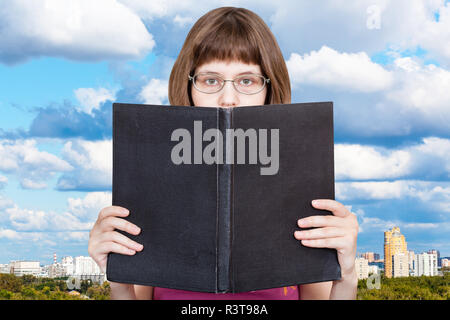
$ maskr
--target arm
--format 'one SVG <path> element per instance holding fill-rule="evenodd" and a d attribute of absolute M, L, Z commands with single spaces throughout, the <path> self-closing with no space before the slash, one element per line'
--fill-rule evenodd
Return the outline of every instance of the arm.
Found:
<path fill-rule="evenodd" d="M 329 282 L 325 282 L 306 284 L 300 285 L 298 286 L 299 294 L 299 299 L 302 300 L 326 300 L 330 299 L 330 293 L 333 283 L 332 281 L 327 281 Z"/>
<path fill-rule="evenodd" d="M 121 230 L 131 234 L 136 235 L 140 233 L 140 228 L 122 218 L 127 216 L 130 212 L 125 208 L 115 206 L 111 206 L 102 209 L 99 214 L 98 218 L 91 231 L 89 237 L 88 253 L 98 265 L 104 274 L 106 269 L 108 254 L 111 252 L 127 255 L 133 255 L 138 251 L 142 250 L 143 246 L 115 230 Z M 111 299 L 117 299 L 124 300 L 137 298 L 135 293 L 134 286 L 130 284 L 119 283 L 115 282 L 110 282 L 111 294 Z"/>
<path fill-rule="evenodd" d="M 137 300 L 152 300 L 153 298 L 153 288 L 152 286 L 134 285 L 134 292 Z"/>
<path fill-rule="evenodd" d="M 357 278 L 355 268 L 356 247 L 358 228 L 359 228 L 356 216 L 348 211 L 346 207 L 335 200 L 321 199 L 312 202 L 314 208 L 331 211 L 334 215 L 324 216 L 313 216 L 301 219 L 297 222 L 300 228 L 315 228 L 310 230 L 298 231 L 294 233 L 295 238 L 301 241 L 302 245 L 310 247 L 323 248 L 331 248 L 336 249 L 338 260 L 341 270 L 341 279 L 332 282 L 331 290 L 329 295 L 329 299 L 356 299 L 357 287 Z M 314 290 L 306 288 L 307 297 L 310 291 L 312 296 L 317 296 L 313 293 L 318 290 L 321 292 L 326 289 L 318 289 L 313 286 Z"/>
<path fill-rule="evenodd" d="M 110 296 L 111 300 L 137 300 L 136 295 L 132 284 L 127 284 L 114 282 L 110 282 L 111 293 Z"/>
<path fill-rule="evenodd" d="M 153 300 L 153 287 L 149 286 L 136 285 L 121 283 L 114 282 L 110 282 L 111 292 L 111 300 Z"/>

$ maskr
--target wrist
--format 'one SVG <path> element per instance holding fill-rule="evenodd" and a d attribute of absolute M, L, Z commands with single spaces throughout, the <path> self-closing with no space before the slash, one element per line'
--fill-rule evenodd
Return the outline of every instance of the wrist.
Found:
<path fill-rule="evenodd" d="M 133 284 L 129 284 L 116 282 L 111 282 L 110 280 L 111 295 L 111 299 L 116 300 L 121 300 L 136 299 L 134 291 L 134 286 Z"/>
<path fill-rule="evenodd" d="M 355 268 L 352 269 L 344 272 L 341 272 L 341 279 L 336 281 L 340 282 L 353 283 L 357 285 L 358 279 L 357 274 Z"/>

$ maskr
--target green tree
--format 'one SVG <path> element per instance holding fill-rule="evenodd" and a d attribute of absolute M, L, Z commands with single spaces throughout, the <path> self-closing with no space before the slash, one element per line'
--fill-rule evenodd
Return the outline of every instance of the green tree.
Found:
<path fill-rule="evenodd" d="M 15 276 L 16 275 L 10 274 L 0 274 L 0 289 L 4 289 L 8 291 L 15 292 L 20 292 L 22 287 L 22 279 Z"/>

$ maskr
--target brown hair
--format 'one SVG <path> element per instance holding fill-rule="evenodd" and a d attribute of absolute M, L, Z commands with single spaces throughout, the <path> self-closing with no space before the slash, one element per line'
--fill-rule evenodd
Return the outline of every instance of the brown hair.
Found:
<path fill-rule="evenodd" d="M 210 11 L 201 17 L 194 25 L 189 32 L 178 57 L 173 66 L 169 80 L 169 100 L 171 105 L 193 106 L 191 95 L 191 86 L 188 80 L 188 75 L 192 76 L 196 69 L 203 64 L 216 60 L 231 61 L 235 60 L 245 63 L 251 63 L 259 65 L 264 76 L 270 79 L 266 100 L 265 104 L 285 104 L 291 102 L 291 92 L 289 76 L 283 56 L 275 38 L 269 28 L 259 16 L 251 11 L 243 8 L 223 7 Z"/>

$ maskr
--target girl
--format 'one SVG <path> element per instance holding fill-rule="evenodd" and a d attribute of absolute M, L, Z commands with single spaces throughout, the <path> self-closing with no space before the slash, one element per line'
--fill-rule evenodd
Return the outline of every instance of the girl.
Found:
<path fill-rule="evenodd" d="M 169 81 L 169 99 L 171 105 L 235 107 L 268 104 L 287 104 L 291 102 L 290 81 L 286 65 L 279 47 L 271 31 L 261 18 L 251 11 L 242 8 L 224 7 L 210 11 L 199 19 L 190 31 L 172 70 Z M 224 294 L 204 293 L 118 283 L 111 282 L 111 299 L 308 299 L 356 299 L 357 278 L 354 266 L 358 228 L 356 216 L 351 213 L 339 202 L 327 199 L 317 199 L 311 202 L 316 209 L 327 210 L 334 214 L 329 216 L 313 216 L 298 220 L 299 228 L 316 228 L 308 231 L 297 231 L 292 235 L 305 246 L 319 248 L 335 248 L 337 252 L 342 276 L 341 280 L 233 294 Z M 118 229 L 137 236 L 140 231 L 139 227 L 121 218 L 130 214 L 126 208 L 110 206 L 101 210 L 90 235 L 88 252 L 105 273 L 108 252 L 112 252 L 128 255 L 132 255 L 143 249 L 141 245 L 114 230 Z"/>

